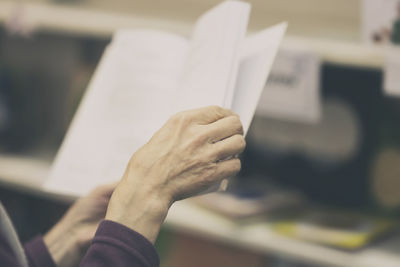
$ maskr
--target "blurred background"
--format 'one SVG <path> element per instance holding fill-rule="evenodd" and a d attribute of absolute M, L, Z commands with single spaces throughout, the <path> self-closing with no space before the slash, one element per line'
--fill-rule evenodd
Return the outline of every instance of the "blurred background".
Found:
<path fill-rule="evenodd" d="M 157 242 L 163 267 L 236 266 L 256 267 L 267 266 L 400 266 L 400 130 L 400 98 L 388 94 L 384 90 L 386 47 L 372 45 L 363 39 L 363 0 L 254 0 L 249 2 L 253 5 L 249 31 L 256 31 L 282 21 L 289 21 L 289 28 L 266 88 L 247 138 L 248 147 L 242 156 L 243 166 L 241 173 L 230 182 L 227 192 L 199 197 L 187 203 L 178 203 L 171 212 Z M 200 15 L 221 1 L 213 0 L 113 0 L 48 0 L 12 1 L 0 0 L 0 199 L 10 213 L 22 240 L 27 240 L 39 232 L 43 233 L 53 225 L 71 203 L 41 191 L 42 184 L 95 69 L 115 30 L 121 28 L 146 28 L 164 30 L 189 37 L 194 22 Z M 300 90 L 300 96 L 289 101 L 290 94 L 270 93 L 277 88 Z M 294 74 L 278 65 L 297 65 Z M 279 104 L 279 110 L 269 110 L 271 98 Z M 300 101 L 303 106 L 293 112 L 293 106 Z M 299 79 L 295 73 L 305 73 Z M 305 80 L 301 84 L 292 78 Z"/>

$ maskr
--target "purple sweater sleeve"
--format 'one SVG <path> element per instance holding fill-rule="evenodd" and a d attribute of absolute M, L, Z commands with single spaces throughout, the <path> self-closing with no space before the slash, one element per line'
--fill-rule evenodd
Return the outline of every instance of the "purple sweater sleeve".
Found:
<path fill-rule="evenodd" d="M 159 256 L 154 246 L 144 237 L 138 233 L 122 225 L 115 222 L 105 220 L 100 224 L 92 243 L 79 267 L 123 267 L 127 266 L 134 267 L 159 267 Z M 41 236 L 38 236 L 25 244 L 24 248 L 30 267 L 56 267 L 56 266 Z M 17 261 L 6 241 L 0 236 L 0 263 L 5 264 L 4 266 L 19 266 Z"/>
<path fill-rule="evenodd" d="M 127 227 L 112 221 L 104 220 L 99 226 L 91 245 L 88 250 L 82 262 L 81 262 L 80 267 L 123 267 L 127 266 L 134 267 L 159 267 L 159 256 L 154 246 L 143 236 Z"/>
<path fill-rule="evenodd" d="M 36 237 L 30 241 L 24 244 L 25 253 L 27 257 L 28 261 L 30 267 L 56 267 L 56 265 L 49 252 L 41 236 Z"/>

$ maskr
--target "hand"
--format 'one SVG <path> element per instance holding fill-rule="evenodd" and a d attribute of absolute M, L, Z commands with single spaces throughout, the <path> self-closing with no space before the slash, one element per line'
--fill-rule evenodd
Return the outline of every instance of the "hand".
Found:
<path fill-rule="evenodd" d="M 49 250 L 49 251 L 57 266 L 64 267 L 68 267 L 77 266 L 84 255 L 94 235 L 100 221 L 104 218 L 111 195 L 116 186 L 116 184 L 97 187 L 88 195 L 76 201 L 63 217 L 44 237 L 44 241 Z"/>
<path fill-rule="evenodd" d="M 236 156 L 244 150 L 245 144 L 242 126 L 238 116 L 229 110 L 213 106 L 179 113 L 175 115 L 152 137 L 150 141 L 133 155 L 121 180 L 113 194 L 107 211 L 106 218 L 120 223 L 137 231 L 154 243 L 163 222 L 171 205 L 175 201 L 199 194 L 211 186 L 226 178 L 230 177 L 237 173 L 241 167 L 240 161 Z"/>

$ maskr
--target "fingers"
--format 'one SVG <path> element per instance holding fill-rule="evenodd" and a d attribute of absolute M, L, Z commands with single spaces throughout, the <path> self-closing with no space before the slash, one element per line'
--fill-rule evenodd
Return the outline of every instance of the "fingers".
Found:
<path fill-rule="evenodd" d="M 231 116 L 236 114 L 230 110 L 217 106 L 209 106 L 207 107 L 201 108 L 188 111 L 187 111 L 190 116 L 192 116 L 194 122 L 204 125 L 212 123 L 226 117 Z"/>
<path fill-rule="evenodd" d="M 235 175 L 240 171 L 241 167 L 241 162 L 238 158 L 235 158 L 223 161 L 222 161 L 217 164 L 216 170 L 213 179 L 216 182 L 220 181 L 224 179 L 229 178 Z"/>
<path fill-rule="evenodd" d="M 231 116 L 226 117 L 212 123 L 206 126 L 207 133 L 210 137 L 211 135 L 210 141 L 213 143 L 217 142 L 226 138 L 236 135 L 236 134 L 241 135 L 243 134 L 243 128 L 241 123 L 239 117 L 235 115 L 231 115 Z"/>
<path fill-rule="evenodd" d="M 101 197 L 102 196 L 110 198 L 114 190 L 118 184 L 118 182 L 114 182 L 116 183 L 101 185 L 95 188 L 90 194 L 90 195 L 97 196 Z"/>
<path fill-rule="evenodd" d="M 216 143 L 212 145 L 212 149 L 213 153 L 212 157 L 215 162 L 228 159 L 229 158 L 234 157 L 238 155 L 244 151 L 246 144 L 245 140 L 242 135 L 238 134 L 237 134 L 230 137 Z"/>

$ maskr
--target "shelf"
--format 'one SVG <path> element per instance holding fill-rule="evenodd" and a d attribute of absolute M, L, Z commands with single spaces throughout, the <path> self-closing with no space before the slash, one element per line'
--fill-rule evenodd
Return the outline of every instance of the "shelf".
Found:
<path fill-rule="evenodd" d="M 175 230 L 200 235 L 207 238 L 264 254 L 269 254 L 273 253 L 309 263 L 319 264 L 325 266 L 352 267 L 400 266 L 400 233 L 374 246 L 352 253 L 282 236 L 274 232 L 265 224 L 261 222 L 249 224 L 239 224 L 217 214 L 197 206 L 189 201 L 181 201 L 174 204 L 170 210 L 165 223 L 165 227 Z M 0 155 L 0 184 L 4 187 L 58 201 L 72 201 L 72 198 L 52 194 L 43 190 L 42 186 L 49 172 L 50 162 L 31 158 Z"/>
<path fill-rule="evenodd" d="M 247 224 L 249 225 L 238 224 L 212 212 L 199 207 L 189 201 L 183 201 L 174 204 L 169 213 L 165 223 L 166 227 L 177 230 L 208 237 L 209 238 L 219 242 L 223 242 L 250 250 L 256 251 L 260 253 L 274 253 L 279 255 L 319 266 L 356 267 L 374 267 L 381 266 L 390 267 L 400 266 L 400 233 L 374 247 L 367 248 L 363 250 L 354 252 L 348 252 L 282 236 L 272 231 L 266 224 L 261 223 Z"/>
<path fill-rule="evenodd" d="M 43 190 L 42 186 L 49 174 L 51 163 L 49 160 L 39 159 L 34 157 L 30 157 L 2 154 L 0 157 L 0 185 L 5 188 L 9 188 L 18 192 L 26 193 L 48 199 L 60 201 L 68 203 L 75 201 L 73 197 L 60 195 L 49 192 Z"/>
<path fill-rule="evenodd" d="M 110 38 L 114 31 L 121 28 L 148 28 L 171 31 L 186 35 L 189 31 L 187 25 L 180 22 L 167 21 L 139 15 L 126 15 L 115 13 L 94 10 L 90 8 L 86 8 L 70 6 L 65 6 L 53 4 L 29 3 L 19 4 L 12 1 L 0 1 L 0 23 L 9 23 L 16 20 L 21 24 L 38 31 L 48 31 L 59 32 L 67 34 L 90 36 L 100 38 Z"/>
<path fill-rule="evenodd" d="M 173 0 L 167 8 L 162 5 L 152 9 L 147 2 L 135 1 L 136 5 L 131 6 L 125 1 L 119 0 L 120 5 L 106 1 L 83 1 L 81 5 L 76 4 L 64 5 L 51 4 L 37 0 L 22 5 L 11 1 L 0 2 L 0 23 L 8 23 L 21 17 L 21 23 L 40 31 L 49 31 L 67 34 L 90 36 L 98 38 L 109 38 L 116 29 L 123 28 L 148 28 L 168 31 L 187 36 L 189 35 L 196 17 L 219 1 L 204 1 L 201 5 L 188 0 Z M 313 5 L 319 9 L 308 14 L 305 9 L 295 4 L 300 10 L 296 13 L 284 11 L 283 2 L 287 5 L 293 5 L 294 1 L 273 1 L 281 4 L 272 5 L 263 4 L 259 1 L 251 1 L 258 8 L 253 8 L 252 19 L 248 31 L 252 32 L 286 19 L 290 22 L 288 36 L 284 40 L 283 46 L 302 46 L 316 52 L 325 62 L 366 67 L 381 68 L 384 63 L 384 49 L 363 45 L 360 40 L 360 16 L 356 12 L 360 4 L 358 0 L 342 0 L 338 1 L 324 0 L 324 5 L 314 0 L 302 0 L 302 4 Z M 309 23 L 304 22 L 304 16 L 311 18 Z M 135 12 L 122 11 L 122 7 L 129 11 L 136 7 Z M 318 11 L 322 13 L 318 16 L 313 13 Z M 272 11 L 282 12 L 279 16 Z M 273 10 L 266 12 L 268 6 Z M 325 26 L 327 30 L 322 30 Z M 110 9 L 114 11 L 105 11 Z"/>
<path fill-rule="evenodd" d="M 299 0 L 295 1 L 291 0 L 245 0 L 253 5 L 249 25 L 249 30 L 259 30 L 282 21 L 289 21 L 290 26 L 288 30 L 290 35 L 301 36 L 312 38 L 334 39 L 353 42 L 360 40 L 361 32 L 361 8 L 362 0 Z M 158 18 L 169 21 L 174 21 L 189 25 L 192 25 L 199 16 L 223 0 L 170 0 L 166 1 L 130 0 L 81 0 L 79 1 L 63 1 L 65 5 L 82 8 L 86 10 L 95 10 L 105 12 L 110 12 L 132 16 L 145 15 L 149 17 Z M 24 0 L 28 3 L 44 4 L 57 1 L 41 0 Z"/>
<path fill-rule="evenodd" d="M 22 157 L 11 155 L 0 155 L 0 184 L 4 186 L 15 190 L 27 192 L 40 192 L 40 189 L 48 174 L 50 167 L 50 162 L 43 160 L 32 158 L 26 157 Z"/>

